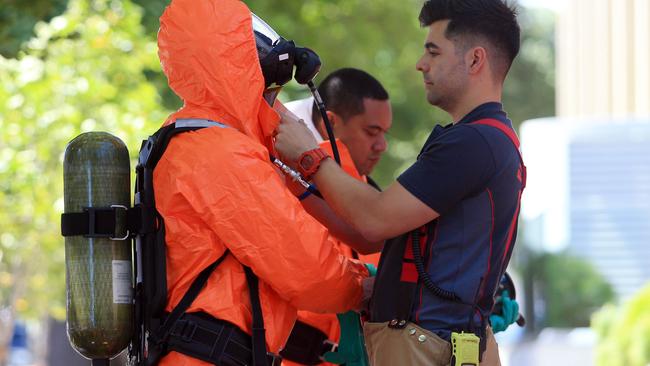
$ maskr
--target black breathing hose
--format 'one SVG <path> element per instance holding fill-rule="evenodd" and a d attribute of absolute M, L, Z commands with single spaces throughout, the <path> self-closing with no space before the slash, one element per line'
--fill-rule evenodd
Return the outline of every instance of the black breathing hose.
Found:
<path fill-rule="evenodd" d="M 474 311 L 478 313 L 481 319 L 481 323 L 483 323 L 483 315 L 476 303 L 470 304 L 463 301 L 455 292 L 442 289 L 435 284 L 431 279 L 429 275 L 425 270 L 421 253 L 420 240 L 420 227 L 411 232 L 413 257 L 415 266 L 419 277 L 425 287 L 435 295 L 443 299 L 460 303 L 471 307 L 473 312 L 469 314 L 467 329 L 470 330 L 472 322 Z M 481 278 L 481 282 L 478 287 L 476 292 L 480 289 L 483 278 Z"/>
<path fill-rule="evenodd" d="M 412 231 L 411 235 L 412 241 L 412 248 L 414 260 L 414 263 L 420 279 L 426 288 L 439 297 L 451 301 L 462 302 L 458 295 L 451 291 L 445 290 L 435 285 L 424 268 L 423 260 L 421 255 L 420 238 L 419 228 Z"/>
<path fill-rule="evenodd" d="M 324 103 L 319 93 L 312 80 L 307 83 L 307 84 L 313 96 L 319 110 L 329 138 L 333 153 L 335 161 L 340 165 L 340 157 L 338 149 L 333 132 L 332 127 L 326 112 L 326 108 Z"/>
<path fill-rule="evenodd" d="M 315 101 L 323 119 L 323 122 L 327 131 L 335 161 L 340 165 L 340 157 L 329 119 L 327 115 L 324 103 L 318 91 L 311 79 L 307 84 L 314 97 Z M 319 190 L 313 185 L 303 179 L 303 177 L 299 173 L 288 166 L 271 154 L 269 159 L 284 172 L 302 185 L 308 191 L 320 198 L 323 199 L 323 197 Z"/>

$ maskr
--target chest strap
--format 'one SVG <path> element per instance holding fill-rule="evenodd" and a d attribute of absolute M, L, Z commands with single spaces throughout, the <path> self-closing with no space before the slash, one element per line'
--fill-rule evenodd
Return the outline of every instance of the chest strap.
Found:
<path fill-rule="evenodd" d="M 520 169 L 517 174 L 517 178 L 519 179 L 522 184 L 521 190 L 525 189 L 527 176 L 526 170 L 520 150 L 520 142 L 516 133 L 513 129 L 501 122 L 495 119 L 483 119 L 470 123 L 470 125 L 484 125 L 489 126 L 495 128 L 499 130 L 504 134 L 505 134 L 515 147 L 518 153 L 520 161 Z"/>

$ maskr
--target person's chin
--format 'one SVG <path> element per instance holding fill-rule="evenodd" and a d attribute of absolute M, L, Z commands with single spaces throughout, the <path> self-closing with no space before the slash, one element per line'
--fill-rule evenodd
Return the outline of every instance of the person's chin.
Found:
<path fill-rule="evenodd" d="M 429 104 L 430 104 L 434 106 L 438 106 L 439 100 L 438 96 L 432 93 L 427 93 L 426 97 Z"/>
<path fill-rule="evenodd" d="M 367 168 L 365 169 L 365 173 L 361 174 L 364 175 L 369 175 L 373 170 L 379 161 L 378 157 L 377 159 L 371 159 L 368 164 Z"/>

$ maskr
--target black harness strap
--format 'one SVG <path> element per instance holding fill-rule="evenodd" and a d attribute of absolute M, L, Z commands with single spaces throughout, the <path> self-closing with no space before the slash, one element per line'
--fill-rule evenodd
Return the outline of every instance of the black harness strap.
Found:
<path fill-rule="evenodd" d="M 245 273 L 249 288 L 250 299 L 252 308 L 252 336 L 253 358 L 253 366 L 263 366 L 267 365 L 266 356 L 267 356 L 265 336 L 265 331 L 262 311 L 259 296 L 259 283 L 258 278 L 249 267 L 244 266 Z"/>
<path fill-rule="evenodd" d="M 184 313 L 171 329 L 168 342 L 168 351 L 175 351 L 218 366 L 233 366 L 254 365 L 253 358 L 252 340 L 250 336 L 232 323 L 217 319 L 203 312 Z M 274 365 L 280 365 L 281 359 L 274 355 L 268 353 L 263 364 L 267 366 Z"/>
<path fill-rule="evenodd" d="M 121 205 L 114 205 L 107 207 L 84 207 L 82 212 L 63 213 L 61 216 L 61 232 L 62 236 L 82 236 L 92 238 L 109 238 L 117 240 L 125 240 L 139 232 L 142 226 L 141 211 L 140 207 L 129 208 Z"/>
<path fill-rule="evenodd" d="M 189 307 L 196 298 L 205 285 L 210 275 L 225 258 L 229 252 L 227 248 L 222 255 L 214 262 L 200 272 L 180 301 L 167 317 L 156 333 L 155 339 L 159 343 L 167 342 L 166 341 L 172 328 Z"/>
<path fill-rule="evenodd" d="M 126 215 L 127 207 L 114 205 L 109 207 L 84 207 L 82 212 L 63 213 L 61 216 L 61 232 L 64 237 L 69 236 L 99 237 L 108 238 L 115 238 L 128 237 L 129 233 L 125 229 L 125 225 L 122 225 L 122 232 L 118 232 L 119 212 L 123 212 L 122 216 Z"/>
<path fill-rule="evenodd" d="M 280 354 L 284 359 L 304 365 L 317 365 L 323 362 L 322 357 L 328 352 L 332 352 L 336 351 L 338 345 L 332 341 L 329 340 L 327 335 L 321 330 L 304 322 L 297 320 L 283 349 Z"/>

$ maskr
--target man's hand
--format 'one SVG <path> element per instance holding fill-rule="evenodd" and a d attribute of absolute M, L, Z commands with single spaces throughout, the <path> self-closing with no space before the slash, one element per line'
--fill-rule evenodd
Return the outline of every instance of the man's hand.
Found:
<path fill-rule="evenodd" d="M 317 148 L 318 144 L 312 133 L 306 126 L 302 120 L 289 111 L 280 103 L 275 103 L 274 108 L 282 118 L 275 137 L 275 148 L 284 162 L 294 167 L 296 162 L 302 153 Z"/>

